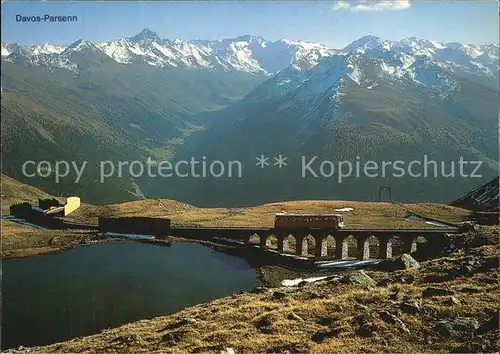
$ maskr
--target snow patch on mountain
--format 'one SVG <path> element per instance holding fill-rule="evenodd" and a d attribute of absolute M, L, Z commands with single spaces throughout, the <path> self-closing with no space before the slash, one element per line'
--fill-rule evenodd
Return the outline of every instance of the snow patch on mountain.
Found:
<path fill-rule="evenodd" d="M 364 75 L 363 74 L 359 67 L 358 67 L 354 65 L 350 64 L 347 66 L 353 70 L 348 74 L 346 75 L 349 77 L 355 82 L 359 85 L 363 84 L 361 82 L 361 81 Z"/>
<path fill-rule="evenodd" d="M 130 63 L 133 54 L 138 55 L 144 55 L 144 54 L 137 45 L 132 45 L 125 39 L 119 39 L 121 40 L 114 41 L 107 43 L 98 43 L 97 46 L 102 50 L 111 58 L 120 63 L 126 64 Z"/>
<path fill-rule="evenodd" d="M 59 54 L 63 52 L 64 51 L 66 47 L 64 46 L 57 45 L 53 45 L 46 43 L 39 46 L 34 46 L 30 47 L 32 55 L 45 54 Z"/>
<path fill-rule="evenodd" d="M 75 74 L 79 73 L 78 65 L 70 60 L 67 56 L 63 56 L 55 54 L 45 54 L 43 55 L 36 55 L 29 58 L 29 64 L 35 66 L 39 66 L 48 71 L 53 72 L 58 69 L 65 70 Z"/>
<path fill-rule="evenodd" d="M 431 40 L 430 41 L 430 42 L 435 48 L 440 49 L 444 49 L 445 47 L 446 46 L 442 44 L 442 43 Z"/>

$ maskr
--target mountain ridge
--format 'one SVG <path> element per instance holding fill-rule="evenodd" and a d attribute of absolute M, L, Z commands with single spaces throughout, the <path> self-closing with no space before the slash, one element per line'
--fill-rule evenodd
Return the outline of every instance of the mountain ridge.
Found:
<path fill-rule="evenodd" d="M 80 39 L 67 46 L 59 46 L 47 44 L 28 46 L 2 43 L 2 59 L 7 60 L 11 54 L 21 54 L 31 59 L 32 63 L 43 60 L 47 57 L 54 57 L 63 53 L 68 49 L 77 49 L 83 45 L 95 47 L 117 62 L 124 64 L 129 64 L 139 61 L 145 62 L 149 65 L 163 67 L 182 67 L 202 69 L 225 70 L 233 70 L 254 73 L 265 73 L 269 74 L 288 65 L 297 57 L 302 57 L 313 51 L 322 56 L 328 54 L 329 50 L 326 46 L 310 42 L 303 41 L 281 40 L 272 42 L 258 36 L 244 35 L 233 38 L 218 40 L 184 40 L 177 38 L 172 40 L 160 38 L 158 34 L 148 29 L 144 29 L 136 35 L 99 43 L 93 43 L 84 39 Z M 267 59 L 262 57 L 263 53 L 269 51 L 269 45 L 274 54 L 282 57 L 280 66 L 267 67 L 265 63 Z M 260 52 L 262 63 L 252 55 L 254 51 Z"/>
<path fill-rule="evenodd" d="M 140 60 L 150 65 L 164 67 L 182 67 L 221 70 L 234 70 L 255 73 L 273 74 L 305 58 L 316 57 L 311 61 L 314 65 L 320 58 L 340 54 L 346 54 L 352 51 L 381 48 L 388 49 L 395 48 L 402 53 L 424 54 L 434 56 L 436 60 L 460 60 L 466 64 L 476 66 L 481 70 L 498 68 L 498 44 L 474 45 L 451 42 L 445 43 L 413 37 L 406 38 L 399 41 L 391 41 L 370 35 L 359 38 L 342 49 L 334 49 L 318 43 L 307 41 L 283 39 L 270 41 L 260 36 L 245 35 L 217 40 L 203 40 L 163 39 L 155 32 L 146 28 L 136 35 L 98 43 L 93 43 L 82 38 L 66 46 L 47 44 L 28 46 L 2 43 L 2 59 L 7 59 L 14 52 L 29 57 L 35 62 L 43 61 L 45 57 L 55 58 L 69 48 L 74 48 L 82 45 L 100 50 L 118 63 L 129 64 Z"/>
<path fill-rule="evenodd" d="M 497 176 L 489 182 L 484 184 L 463 196 L 453 201 L 450 205 L 476 211 L 499 212 L 500 184 L 500 177 Z"/>

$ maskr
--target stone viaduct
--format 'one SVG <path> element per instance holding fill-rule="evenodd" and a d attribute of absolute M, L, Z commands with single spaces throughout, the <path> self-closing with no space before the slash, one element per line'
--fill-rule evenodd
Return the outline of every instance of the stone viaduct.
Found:
<path fill-rule="evenodd" d="M 356 229 L 296 228 L 292 229 L 280 228 L 226 227 L 170 227 L 170 220 L 162 218 L 131 218 L 126 222 L 121 218 L 99 218 L 99 228 L 101 232 L 141 233 L 154 235 L 158 237 L 167 236 L 174 236 L 206 240 L 218 238 L 236 240 L 250 245 L 255 244 L 251 239 L 258 236 L 258 244 L 262 247 L 270 247 L 274 238 L 277 251 L 281 253 L 294 253 L 299 256 L 309 255 L 309 245 L 313 239 L 315 247 L 313 254 L 316 258 L 328 256 L 328 242 L 335 246 L 335 259 L 344 259 L 354 256 L 349 254 L 349 246 L 356 243 L 357 251 L 357 258 L 363 260 L 371 258 L 391 258 L 393 253 L 393 246 L 397 244 L 399 250 L 403 253 L 411 253 L 417 249 L 417 238 L 422 238 L 428 241 L 441 237 L 448 233 L 456 233 L 458 228 L 420 229 Z M 375 257 L 369 249 L 373 243 L 378 243 L 379 252 Z M 293 251 L 290 246 L 293 242 L 295 246 Z M 395 242 L 396 238 L 400 242 Z"/>
<path fill-rule="evenodd" d="M 215 236 L 222 238 L 234 239 L 242 241 L 246 244 L 252 244 L 251 239 L 258 235 L 258 244 L 262 247 L 270 247 L 273 237 L 277 243 L 277 252 L 288 253 L 292 251 L 299 256 L 308 255 L 308 239 L 313 239 L 315 245 L 314 256 L 318 258 L 327 256 L 328 241 L 333 242 L 335 246 L 335 259 L 345 259 L 354 255 L 349 255 L 349 241 L 355 240 L 358 251 L 358 258 L 363 260 L 371 258 L 388 258 L 392 257 L 394 243 L 397 239 L 399 248 L 402 253 L 411 253 L 417 249 L 417 239 L 421 238 L 427 241 L 443 236 L 447 233 L 455 233 L 456 229 L 447 228 L 433 229 L 344 229 L 280 229 L 268 228 L 264 229 L 240 228 L 171 228 L 170 235 L 208 239 Z M 378 243 L 379 253 L 377 257 L 370 256 L 370 244 L 374 242 Z M 295 243 L 295 250 L 291 249 L 291 243 Z"/>
<path fill-rule="evenodd" d="M 313 237 L 315 246 L 314 253 L 315 257 L 323 257 L 327 256 L 327 251 L 328 241 L 333 242 L 335 249 L 335 259 L 345 259 L 349 257 L 349 241 L 355 240 L 358 252 L 358 258 L 364 260 L 371 258 L 370 245 L 374 241 L 379 245 L 379 253 L 377 258 L 392 258 L 393 242 L 399 240 L 399 247 L 402 253 L 411 253 L 417 250 L 417 238 L 421 237 L 427 241 L 433 237 L 438 237 L 442 236 L 446 233 L 441 230 L 370 230 L 342 229 L 340 230 L 277 230 L 259 233 L 259 244 L 263 247 L 268 247 L 273 235 L 277 240 L 277 252 L 290 252 L 290 241 L 294 239 L 295 243 L 295 254 L 299 256 L 307 255 L 309 252 L 307 239 Z M 250 237 L 244 239 L 246 243 L 250 243 Z"/>

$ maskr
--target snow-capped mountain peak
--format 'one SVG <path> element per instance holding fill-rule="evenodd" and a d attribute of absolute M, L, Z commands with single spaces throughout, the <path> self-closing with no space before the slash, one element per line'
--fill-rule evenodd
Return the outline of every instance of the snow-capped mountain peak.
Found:
<path fill-rule="evenodd" d="M 371 35 L 367 35 L 356 40 L 344 48 L 344 51 L 349 52 L 354 50 L 363 49 L 373 49 L 380 46 L 384 44 L 384 40 L 378 37 Z"/>
<path fill-rule="evenodd" d="M 239 36 L 234 39 L 235 41 L 239 41 L 251 43 L 255 43 L 261 45 L 264 43 L 267 43 L 267 40 L 262 37 L 258 36 L 255 36 L 249 35 L 248 34 L 246 35 Z"/>
<path fill-rule="evenodd" d="M 147 28 L 145 28 L 139 33 L 131 38 L 132 41 L 137 42 L 150 42 L 148 43 L 157 42 L 161 42 L 161 38 L 159 37 L 157 33 Z"/>
<path fill-rule="evenodd" d="M 98 47 L 94 44 L 87 40 L 83 39 L 79 39 L 67 47 L 64 51 L 65 52 L 79 52 L 87 50 L 96 50 Z"/>

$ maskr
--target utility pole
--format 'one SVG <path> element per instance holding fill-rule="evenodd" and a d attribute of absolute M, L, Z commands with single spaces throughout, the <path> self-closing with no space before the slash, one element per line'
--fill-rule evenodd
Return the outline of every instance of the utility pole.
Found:
<path fill-rule="evenodd" d="M 390 202 L 393 202 L 392 193 L 391 187 L 389 186 L 379 186 L 378 189 L 378 202 L 381 202 L 382 200 L 382 191 L 386 190 L 389 194 L 389 198 Z"/>

